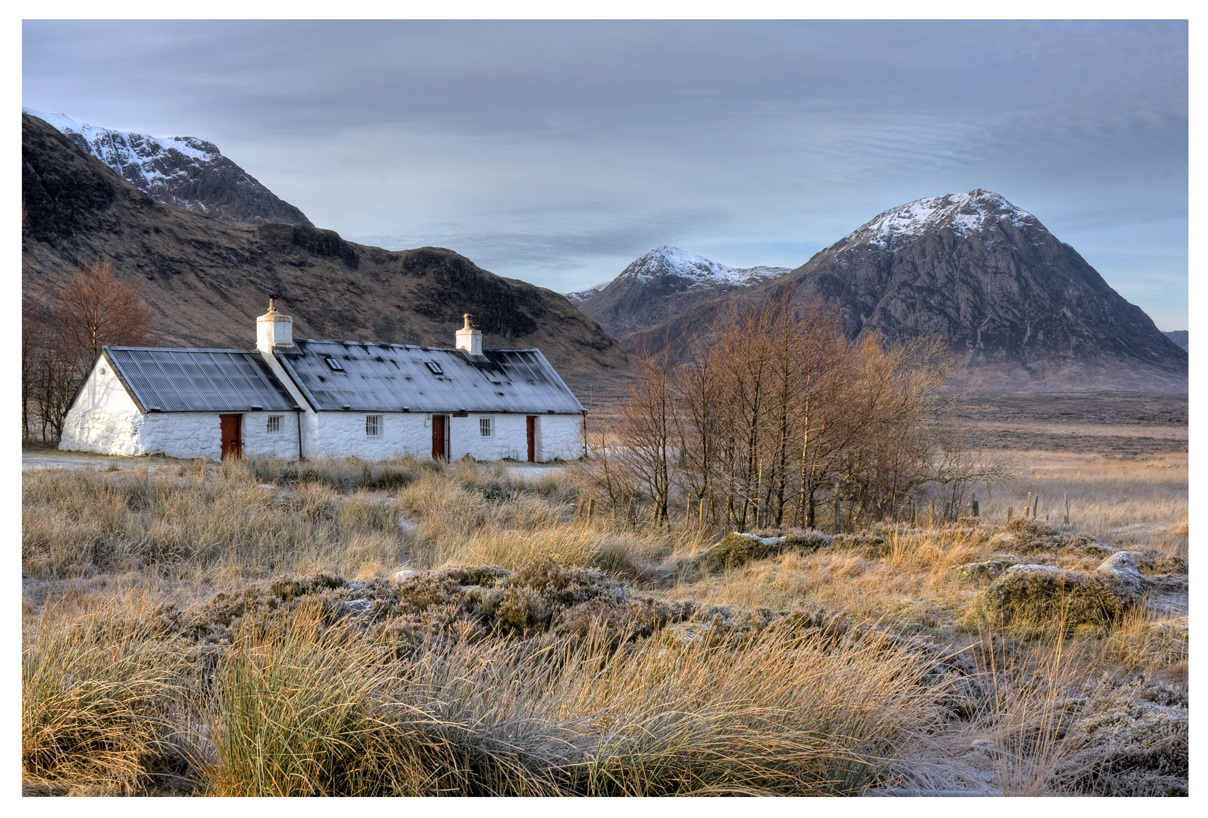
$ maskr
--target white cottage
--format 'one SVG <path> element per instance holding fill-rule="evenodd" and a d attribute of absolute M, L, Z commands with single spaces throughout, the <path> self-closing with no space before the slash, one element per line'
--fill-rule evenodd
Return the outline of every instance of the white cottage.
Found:
<path fill-rule="evenodd" d="M 66 416 L 60 449 L 124 455 L 159 453 L 175 457 L 217 459 L 230 456 L 266 455 L 289 459 L 354 455 L 367 459 L 429 454 L 435 458 L 516 459 L 536 462 L 578 458 L 583 452 L 583 407 L 539 350 L 482 350 L 481 335 L 467 314 L 453 349 L 385 344 L 292 339 L 292 318 L 277 311 L 271 298 L 268 313 L 257 318 L 257 347 L 255 351 L 231 350 L 104 347 Z"/>

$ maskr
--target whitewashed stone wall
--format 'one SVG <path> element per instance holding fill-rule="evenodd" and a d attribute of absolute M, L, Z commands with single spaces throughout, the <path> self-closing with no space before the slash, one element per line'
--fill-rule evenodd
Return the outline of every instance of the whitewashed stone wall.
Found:
<path fill-rule="evenodd" d="M 376 439 L 366 436 L 366 412 L 323 412 L 306 416 L 304 423 L 314 422 L 315 456 L 330 457 L 355 456 L 370 460 L 412 455 L 428 457 L 432 450 L 432 430 L 431 415 L 422 413 L 382 413 L 380 437 Z M 527 459 L 527 435 L 526 416 L 509 414 L 489 415 L 471 413 L 466 417 L 448 416 L 449 456 L 454 460 L 468 455 L 478 460 L 497 460 L 509 457 L 522 461 Z M 537 420 L 536 460 L 575 459 L 582 456 L 581 415 L 538 415 Z M 484 417 L 493 417 L 492 436 L 487 438 L 482 437 L 480 421 Z"/>
<path fill-rule="evenodd" d="M 292 411 L 284 412 L 265 412 L 244 412 L 242 433 L 244 454 L 248 456 L 258 456 L 275 457 L 288 460 L 297 460 L 299 453 L 299 441 L 298 426 L 300 413 Z M 281 418 L 279 432 L 269 432 L 266 427 L 269 416 L 277 416 Z"/>
<path fill-rule="evenodd" d="M 556 459 L 571 460 L 580 458 L 583 454 L 582 415 L 537 415 L 537 445 L 536 460 L 543 462 Z"/>
<path fill-rule="evenodd" d="M 369 438 L 366 433 L 366 419 L 368 412 L 322 412 L 316 414 L 316 455 L 322 457 L 336 457 L 355 456 L 370 460 L 397 457 L 408 454 L 431 455 L 431 430 L 423 413 L 382 413 L 380 438 Z"/>
<path fill-rule="evenodd" d="M 527 459 L 527 443 L 525 415 L 492 415 L 471 413 L 466 418 L 450 417 L 450 455 L 453 460 L 468 454 L 476 460 L 497 460 L 509 457 L 520 460 Z M 492 418 L 492 436 L 482 437 L 480 421 L 484 418 Z"/>
<path fill-rule="evenodd" d="M 201 458 L 213 461 L 221 460 L 221 421 L 218 413 L 169 412 L 146 414 L 141 426 L 139 451 L 109 453 L 140 454 L 160 453 L 167 456 L 182 458 Z M 244 456 L 266 456 L 294 460 L 298 455 L 298 417 L 296 412 L 247 412 L 242 414 L 241 434 Z M 267 420 L 270 415 L 280 416 L 280 432 L 267 432 Z"/>
<path fill-rule="evenodd" d="M 75 403 L 66 416 L 59 448 L 68 451 L 82 451 L 131 456 L 145 454 L 141 437 L 143 415 L 103 357 L 90 373 Z"/>

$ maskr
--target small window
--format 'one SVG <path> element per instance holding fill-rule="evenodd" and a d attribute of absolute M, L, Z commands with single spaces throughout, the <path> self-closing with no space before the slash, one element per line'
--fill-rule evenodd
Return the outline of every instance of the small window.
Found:
<path fill-rule="evenodd" d="M 444 375 L 443 371 L 439 364 L 433 361 L 426 361 L 425 364 L 430 371 L 434 374 L 439 375 Z"/>
<path fill-rule="evenodd" d="M 330 369 L 334 371 L 345 371 L 341 363 L 333 357 L 326 357 L 325 360 Z"/>
<path fill-rule="evenodd" d="M 486 438 L 492 437 L 492 418 L 488 417 L 480 418 L 480 436 Z"/>
<path fill-rule="evenodd" d="M 369 438 L 378 438 L 381 436 L 382 424 L 382 415 L 366 415 L 366 436 Z"/>
<path fill-rule="evenodd" d="M 267 433 L 279 433 L 281 430 L 281 424 L 282 416 L 276 415 L 271 415 L 267 417 Z"/>

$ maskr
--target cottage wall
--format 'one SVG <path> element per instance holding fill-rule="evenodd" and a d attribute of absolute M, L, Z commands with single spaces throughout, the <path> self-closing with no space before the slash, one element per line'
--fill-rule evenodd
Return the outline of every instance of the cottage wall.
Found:
<path fill-rule="evenodd" d="M 584 453 L 582 431 L 583 415 L 551 415 L 547 414 L 537 416 L 537 446 L 536 459 L 543 462 L 556 459 L 573 460 L 582 457 Z"/>
<path fill-rule="evenodd" d="M 83 451 L 107 454 L 133 456 L 145 453 L 141 437 L 143 415 L 113 370 L 102 358 L 89 374 L 81 391 L 65 419 L 59 448 L 68 451 Z"/>
<path fill-rule="evenodd" d="M 450 459 L 458 459 L 468 454 L 476 460 L 498 460 L 508 457 L 519 460 L 527 459 L 527 442 L 525 416 L 505 414 L 494 415 L 470 413 L 467 417 L 450 417 Z M 492 418 L 492 436 L 482 437 L 480 420 L 484 418 Z"/>
<path fill-rule="evenodd" d="M 366 433 L 366 419 L 368 412 L 319 412 L 311 416 L 315 418 L 315 454 L 320 457 L 337 457 L 356 456 L 367 460 L 384 459 L 412 454 L 424 456 L 431 454 L 431 429 L 425 424 L 426 416 L 421 413 L 382 413 L 380 438 L 369 438 Z"/>
<path fill-rule="evenodd" d="M 187 458 L 199 457 L 207 460 L 216 461 L 221 459 L 221 422 L 218 413 L 171 412 L 147 414 L 142 429 L 143 453 L 158 452 L 170 457 Z M 241 433 L 244 456 L 263 456 L 294 460 L 298 458 L 298 412 L 256 412 L 233 413 L 242 414 Z M 280 432 L 267 432 L 269 416 L 280 417 Z"/>
<path fill-rule="evenodd" d="M 423 413 L 381 413 L 380 437 L 371 439 L 366 432 L 366 419 L 368 412 L 321 412 L 307 415 L 304 423 L 314 423 L 315 456 L 326 457 L 356 456 L 369 460 L 414 455 L 426 458 L 432 451 L 432 432 L 431 415 Z M 526 416 L 517 414 L 492 415 L 472 413 L 465 417 L 448 416 L 449 454 L 452 460 L 468 455 L 478 460 L 527 459 L 527 435 Z M 576 415 L 539 415 L 537 419 L 537 460 L 574 459 L 582 455 L 581 416 Z M 482 437 L 480 419 L 489 417 L 493 420 L 491 437 Z"/>
<path fill-rule="evenodd" d="M 453 460 L 468 454 L 478 460 L 496 460 L 507 458 L 524 461 L 528 458 L 527 435 L 527 416 L 523 414 L 504 414 L 494 415 L 470 413 L 466 418 L 450 417 L 450 455 Z M 536 415 L 536 432 L 535 459 L 540 462 L 558 459 L 570 460 L 582 456 L 581 415 Z M 488 417 L 493 418 L 492 437 L 482 438 L 480 420 Z"/>
<path fill-rule="evenodd" d="M 299 437 L 298 426 L 300 418 L 298 412 L 272 412 L 265 411 L 243 413 L 242 429 L 243 451 L 246 456 L 258 456 L 275 457 L 288 460 L 297 460 L 299 453 Z M 271 415 L 280 417 L 280 432 L 268 432 L 268 419 Z"/>

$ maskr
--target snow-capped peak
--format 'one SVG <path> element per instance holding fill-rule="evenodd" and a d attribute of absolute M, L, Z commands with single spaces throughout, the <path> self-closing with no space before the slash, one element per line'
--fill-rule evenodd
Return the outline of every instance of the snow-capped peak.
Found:
<path fill-rule="evenodd" d="M 662 245 L 640 257 L 628 266 L 617 279 L 634 279 L 644 282 L 660 276 L 670 276 L 690 280 L 690 286 L 712 285 L 747 286 L 781 276 L 789 272 L 789 268 L 760 266 L 749 268 L 732 268 L 676 247 Z"/>
<path fill-rule="evenodd" d="M 1033 215 L 1013 205 L 999 194 L 979 188 L 971 191 L 921 199 L 885 211 L 840 241 L 837 246 L 865 243 L 877 244 L 892 250 L 927 232 L 948 226 L 955 233 L 962 236 L 979 233 L 986 227 L 1004 220 L 1019 228 L 1026 226 L 1043 228 Z"/>
<path fill-rule="evenodd" d="M 155 175 L 154 169 L 146 166 L 146 156 L 171 150 L 198 162 L 209 162 L 221 156 L 217 147 L 212 143 L 193 137 L 157 137 L 136 133 L 127 133 L 76 121 L 62 114 L 43 112 L 23 106 L 22 111 L 45 121 L 65 135 L 78 134 L 88 146 L 89 150 L 112 167 L 115 163 L 111 159 L 121 163 L 139 163 L 145 165 L 142 169 L 150 183 Z"/>

